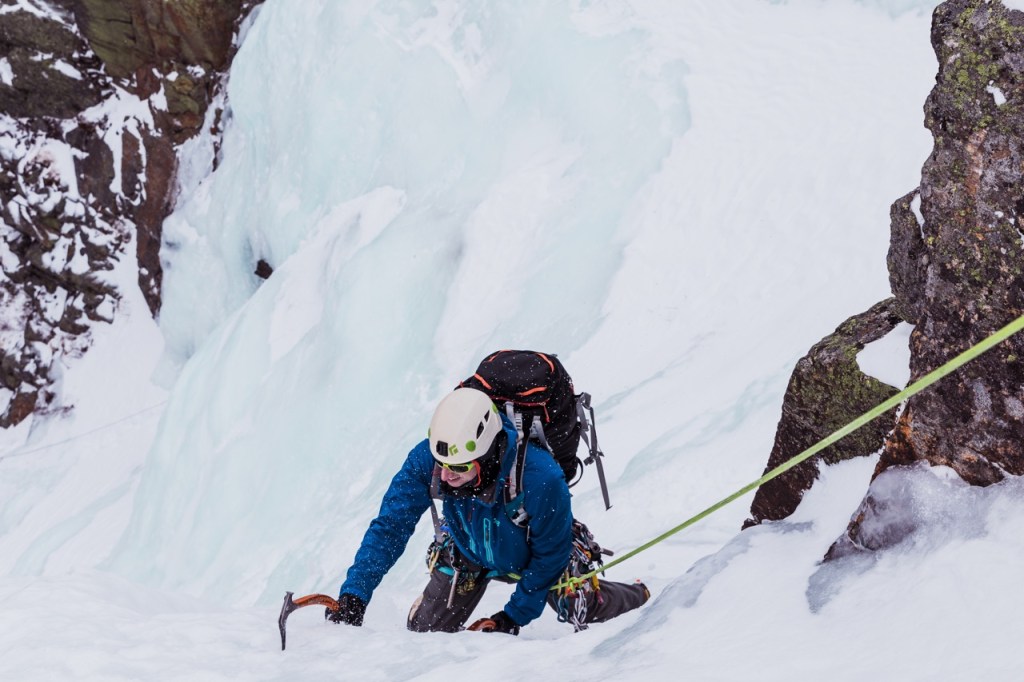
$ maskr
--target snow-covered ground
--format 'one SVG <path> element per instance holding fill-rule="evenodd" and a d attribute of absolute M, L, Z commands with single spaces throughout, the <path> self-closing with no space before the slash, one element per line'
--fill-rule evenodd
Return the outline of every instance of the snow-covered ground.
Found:
<path fill-rule="evenodd" d="M 517 637 L 408 634 L 403 617 L 425 580 L 426 519 L 371 602 L 363 629 L 324 624 L 319 608 L 298 611 L 289 620 L 289 650 L 280 652 L 276 620 L 284 591 L 335 593 L 390 477 L 425 429 L 434 403 L 493 348 L 530 347 L 558 353 L 581 388 L 594 394 L 614 507 L 605 513 L 593 471 L 575 490 L 574 509 L 606 546 L 625 552 L 760 476 L 769 452 L 789 372 L 814 341 L 887 295 L 888 204 L 916 186 L 931 143 L 920 112 L 937 68 L 928 41 L 931 2 L 667 0 L 490 3 L 269 0 L 261 9 L 234 64 L 222 163 L 202 184 L 193 175 L 211 160 L 196 146 L 178 210 L 166 223 L 165 300 L 159 331 L 135 292 L 86 357 L 66 368 L 62 388 L 74 411 L 6 433 L 0 455 L 0 679 L 580 679 L 1020 679 L 1015 659 L 1024 492 L 1015 480 L 987 490 L 964 489 L 941 470 L 897 474 L 883 488 L 919 533 L 877 556 L 818 564 L 864 494 L 875 457 L 830 467 L 792 518 L 739 533 L 749 497 L 611 570 L 611 579 L 644 578 L 656 597 L 640 611 L 576 635 L 548 614 Z M 906 328 L 861 354 L 864 371 L 905 384 Z M 509 588 L 496 585 L 479 608 L 486 615 L 502 607 Z M 265 283 L 252 273 L 259 257 L 276 268 Z"/>

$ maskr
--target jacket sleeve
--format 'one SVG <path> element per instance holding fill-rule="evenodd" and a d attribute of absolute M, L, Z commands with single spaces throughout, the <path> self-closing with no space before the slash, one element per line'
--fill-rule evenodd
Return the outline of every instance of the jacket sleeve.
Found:
<path fill-rule="evenodd" d="M 394 477 L 382 501 L 378 515 L 371 523 L 364 536 L 360 547 L 341 587 L 339 592 L 353 594 L 368 603 L 373 592 L 404 551 L 419 519 L 431 504 L 430 485 L 434 462 L 425 440 L 411 451 L 401 469 Z"/>
<path fill-rule="evenodd" d="M 518 625 L 526 625 L 542 613 L 551 587 L 555 585 L 568 565 L 572 546 L 572 515 L 569 491 L 560 469 L 550 460 L 552 470 L 545 466 L 542 481 L 524 481 L 524 490 L 528 491 L 524 504 L 529 517 L 529 541 L 531 556 L 512 595 L 504 610 Z"/>

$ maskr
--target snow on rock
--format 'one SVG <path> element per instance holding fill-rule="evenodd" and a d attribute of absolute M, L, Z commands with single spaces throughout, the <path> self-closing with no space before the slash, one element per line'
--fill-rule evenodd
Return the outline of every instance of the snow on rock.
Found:
<path fill-rule="evenodd" d="M 908 384 L 910 376 L 910 335 L 915 327 L 907 322 L 900 322 L 890 332 L 881 338 L 867 344 L 856 356 L 857 364 L 865 374 L 891 386 L 901 389 Z"/>
<path fill-rule="evenodd" d="M 9 183 L 0 217 L 0 238 L 3 242 L 2 257 L 5 266 L 0 277 L 0 311 L 5 322 L 3 353 L 5 359 L 0 381 L 13 395 L 0 419 L 0 425 L 12 426 L 40 407 L 60 408 L 59 391 L 53 365 L 54 358 L 67 354 L 72 357 L 81 354 L 89 345 L 87 319 L 107 319 L 99 308 L 110 308 L 117 297 L 116 287 L 109 275 L 111 259 L 117 258 L 128 238 L 125 226 L 118 225 L 83 197 L 76 166 L 85 154 L 68 143 L 33 130 L 20 121 L 0 116 L 7 140 L 2 166 Z"/>
<path fill-rule="evenodd" d="M 986 89 L 993 97 L 994 101 L 997 106 L 1001 106 L 1006 103 L 1007 99 L 1003 91 L 999 88 L 990 84 Z"/>
<path fill-rule="evenodd" d="M 0 60 L 0 82 L 8 86 L 12 86 L 14 81 L 14 74 L 9 59 L 3 56 Z"/>

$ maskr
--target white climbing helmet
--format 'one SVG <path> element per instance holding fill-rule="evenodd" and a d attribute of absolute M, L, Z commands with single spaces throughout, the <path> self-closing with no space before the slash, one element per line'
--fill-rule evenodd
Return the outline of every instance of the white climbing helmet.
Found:
<path fill-rule="evenodd" d="M 496 406 L 484 392 L 470 388 L 458 388 L 448 395 L 439 403 L 431 420 L 428 436 L 432 455 L 440 464 L 461 464 L 470 462 L 486 454 L 498 433 L 502 430 L 501 420 Z"/>

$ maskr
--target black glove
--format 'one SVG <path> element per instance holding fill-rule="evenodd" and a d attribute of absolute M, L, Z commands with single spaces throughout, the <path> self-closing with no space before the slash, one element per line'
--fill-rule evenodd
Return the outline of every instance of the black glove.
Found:
<path fill-rule="evenodd" d="M 335 623 L 345 623 L 354 626 L 361 626 L 366 609 L 366 603 L 358 597 L 349 593 L 344 593 L 339 596 L 338 603 L 338 610 L 334 611 L 329 608 L 326 610 L 325 617 Z"/>
<path fill-rule="evenodd" d="M 520 627 L 504 610 L 498 612 L 489 618 L 483 618 L 476 621 L 468 627 L 469 631 L 488 632 L 499 632 L 514 635 L 519 635 Z"/>

